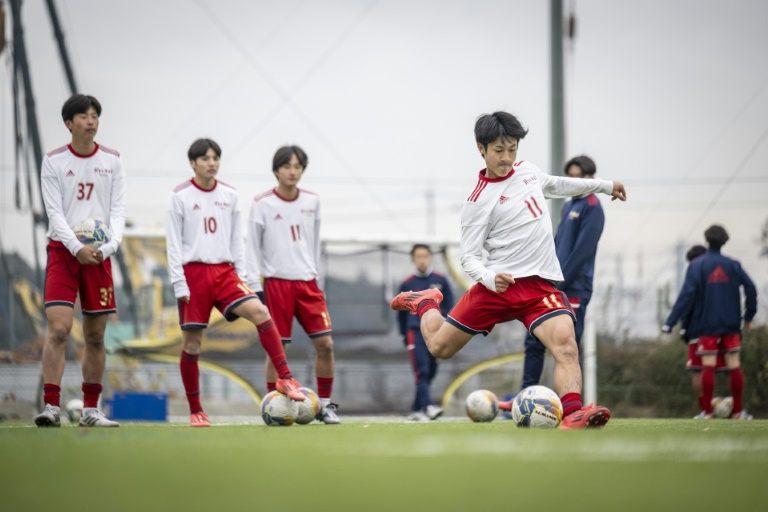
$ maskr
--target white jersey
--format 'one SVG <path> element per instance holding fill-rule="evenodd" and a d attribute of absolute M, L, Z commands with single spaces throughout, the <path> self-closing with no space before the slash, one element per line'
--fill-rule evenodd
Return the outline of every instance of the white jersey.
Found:
<path fill-rule="evenodd" d="M 240 279 L 245 282 L 245 266 L 244 243 L 241 232 L 238 194 L 234 188 L 217 180 L 211 190 L 203 190 L 192 179 L 178 186 L 172 191 L 166 213 L 166 249 L 171 281 L 177 298 L 190 295 L 182 265 L 192 262 L 200 262 L 210 264 L 233 263 Z"/>
<path fill-rule="evenodd" d="M 538 168 L 528 162 L 520 161 L 514 165 L 510 174 L 503 178 L 489 179 L 481 170 L 477 184 L 464 203 L 461 216 L 461 264 L 466 273 L 477 281 L 482 282 L 490 291 L 495 291 L 495 276 L 499 273 L 508 273 L 514 278 L 536 276 L 553 281 L 563 281 L 563 276 L 556 254 L 551 222 L 545 199 L 556 197 L 569 197 L 598 192 L 610 194 L 613 188 L 613 181 L 552 176 L 540 172 Z M 482 262 L 482 249 L 488 250 L 488 259 Z"/>
<path fill-rule="evenodd" d="M 254 198 L 251 208 L 248 224 L 248 269 L 249 287 L 257 292 L 262 290 L 260 276 L 267 278 L 272 277 L 289 280 L 311 281 L 317 278 L 320 247 L 320 201 L 316 194 L 300 189 L 295 199 L 289 200 L 278 195 L 277 190 L 273 189 Z"/>
<path fill-rule="evenodd" d="M 125 225 L 126 199 L 126 177 L 123 163 L 117 151 L 95 144 L 95 151 L 89 155 L 78 155 L 70 145 L 63 146 L 47 154 L 43 159 L 41 177 L 41 186 L 45 208 L 49 221 L 47 236 L 52 240 L 62 242 L 72 254 L 75 255 L 85 246 L 74 236 L 73 227 L 82 221 L 91 218 L 100 220 L 108 225 L 112 235 L 110 241 L 99 248 L 106 259 L 116 252 L 122 239 Z"/>

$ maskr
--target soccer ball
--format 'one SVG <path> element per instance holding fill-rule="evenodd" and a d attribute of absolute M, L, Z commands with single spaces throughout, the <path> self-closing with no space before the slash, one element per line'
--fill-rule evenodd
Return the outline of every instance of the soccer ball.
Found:
<path fill-rule="evenodd" d="M 729 396 L 730 397 L 714 397 L 711 402 L 713 416 L 716 418 L 730 418 L 733 410 L 733 398 Z"/>
<path fill-rule="evenodd" d="M 272 391 L 264 396 L 261 406 L 262 417 L 265 423 L 270 426 L 289 426 L 294 423 L 298 414 L 298 405 L 285 395 L 276 391 Z"/>
<path fill-rule="evenodd" d="M 295 421 L 298 424 L 307 424 L 312 422 L 316 417 L 321 408 L 321 407 L 318 395 L 312 390 L 303 386 L 300 390 L 306 397 L 305 401 L 297 402 L 298 412 Z"/>
<path fill-rule="evenodd" d="M 83 400 L 79 399 L 71 399 L 66 403 L 65 410 L 70 422 L 74 423 L 78 422 L 82 416 L 84 405 Z"/>
<path fill-rule="evenodd" d="M 96 219 L 86 219 L 73 227 L 73 231 L 78 240 L 84 245 L 91 248 L 96 249 L 100 247 L 111 239 L 111 233 L 108 226 L 100 220 Z"/>
<path fill-rule="evenodd" d="M 544 386 L 536 385 L 525 388 L 519 393 L 512 404 L 512 419 L 518 427 L 524 427 L 549 429 L 558 427 L 562 421 L 563 411 L 561 402 L 557 394 L 552 390 Z"/>
<path fill-rule="evenodd" d="M 498 400 L 495 394 L 487 390 L 476 390 L 468 395 L 466 401 L 466 411 L 469 418 L 475 422 L 492 422 L 498 413 Z"/>

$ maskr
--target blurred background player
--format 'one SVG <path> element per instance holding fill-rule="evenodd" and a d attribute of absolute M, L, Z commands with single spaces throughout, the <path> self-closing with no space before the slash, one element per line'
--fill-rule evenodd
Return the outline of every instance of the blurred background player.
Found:
<path fill-rule="evenodd" d="M 687 337 L 698 340 L 697 355 L 701 356 L 702 368 L 702 397 L 700 403 L 707 419 L 712 418 L 712 400 L 714 389 L 714 374 L 718 351 L 724 349 L 726 365 L 730 371 L 730 385 L 733 402 L 732 418 L 737 419 L 751 419 L 750 415 L 742 409 L 743 377 L 740 365 L 740 337 L 742 320 L 740 287 L 743 287 L 745 296 L 744 330 L 749 331 L 757 309 L 757 293 L 754 284 L 738 262 L 721 254 L 721 248 L 729 239 L 727 232 L 722 226 L 712 225 L 703 233 L 708 246 L 707 252 L 692 261 L 687 270 L 684 283 L 675 305 L 677 311 L 673 311 L 661 330 L 668 333 L 679 318 L 688 318 Z"/>
<path fill-rule="evenodd" d="M 308 164 L 307 155 L 300 147 L 293 145 L 279 148 L 273 158 L 272 170 L 278 182 L 278 187 L 254 197 L 248 223 L 248 267 L 249 285 L 258 292 L 263 291 L 260 276 L 264 277 L 263 292 L 283 342 L 290 343 L 294 315 L 312 342 L 316 353 L 315 369 L 318 393 L 322 406 L 317 418 L 327 424 L 338 424 L 337 405 L 331 402 L 334 374 L 334 359 L 331 321 L 324 296 L 317 283 L 320 247 L 320 201 L 318 196 L 297 186 Z M 274 389 L 276 375 L 272 360 L 266 359 L 267 391 Z"/>
<path fill-rule="evenodd" d="M 413 315 L 409 315 L 407 311 L 398 311 L 398 318 L 399 329 L 409 354 L 416 381 L 415 397 L 409 419 L 415 421 L 424 421 L 435 420 L 443 413 L 442 409 L 432 403 L 430 392 L 430 385 L 436 375 L 438 367 L 437 360 L 429 351 L 421 334 L 419 318 Z M 432 250 L 427 244 L 415 244 L 411 250 L 411 260 L 415 267 L 415 272 L 403 282 L 399 292 L 435 289 L 442 291 L 443 299 L 440 305 L 441 312 L 444 317 L 453 306 L 453 297 L 449 282 L 446 277 L 432 270 Z"/>
<path fill-rule="evenodd" d="M 277 390 L 298 401 L 305 400 L 298 383 L 292 377 L 278 332 L 266 308 L 246 284 L 244 243 L 240 226 L 240 216 L 237 193 L 234 188 L 216 179 L 220 166 L 221 148 L 211 139 L 198 139 L 188 149 L 188 158 L 194 174 L 193 178 L 176 187 L 171 194 L 166 219 L 167 256 L 171 281 L 178 301 L 182 340 L 180 370 L 190 409 L 190 426 L 195 427 L 208 427 L 210 422 L 200 403 L 198 362 L 204 331 L 207 326 L 212 308 L 216 307 L 229 322 L 241 317 L 253 323 L 257 329 L 261 343 L 277 370 Z"/>
<path fill-rule="evenodd" d="M 604 213 L 600 202 L 594 193 L 577 196 L 564 204 L 561 213 L 561 220 L 554 240 L 557 257 L 563 274 L 563 280 L 556 287 L 565 293 L 573 309 L 576 319 L 574 329 L 578 348 L 583 334 L 586 309 L 592 295 L 595 259 L 599 240 L 604 226 Z M 528 332 L 525 341 L 525 355 L 522 388 L 539 384 L 544 364 L 545 346 Z M 583 155 L 572 158 L 564 166 L 565 175 L 569 177 L 594 179 L 596 172 L 596 163 L 590 158 Z"/>
<path fill-rule="evenodd" d="M 42 163 L 41 186 L 45 207 L 49 222 L 44 302 L 48 328 L 42 358 L 45 409 L 33 419 L 39 427 L 60 426 L 60 387 L 65 365 L 65 351 L 74 318 L 74 306 L 78 293 L 83 316 L 82 321 L 85 350 L 82 362 L 84 405 L 80 426 L 117 427 L 118 423 L 108 419 L 97 409 L 106 358 L 104 338 L 108 313 L 116 313 L 110 256 L 114 254 L 122 240 L 125 225 L 126 179 L 123 163 L 118 152 L 95 143 L 102 107 L 94 96 L 75 94 L 64 103 L 61 113 L 64 123 L 71 133 L 71 143 L 48 153 Z M 109 226 L 111 233 L 110 241 L 97 249 L 84 246 L 75 236 L 71 227 L 89 218 L 101 220 Z"/>
<path fill-rule="evenodd" d="M 446 319 L 440 314 L 438 303 L 443 299 L 439 290 L 401 293 L 392 300 L 391 307 L 396 310 L 407 310 L 420 316 L 422 334 L 431 353 L 440 358 L 450 358 L 477 334 L 487 335 L 497 323 L 518 319 L 553 355 L 555 360 L 554 387 L 561 399 L 564 416 L 561 428 L 570 429 L 605 426 L 611 413 L 605 406 L 583 405 L 581 394 L 582 381 L 574 330 L 575 317 L 566 297 L 553 283 L 563 280 L 554 245 L 551 224 L 545 201 L 548 197 L 572 197 L 600 191 L 626 201 L 625 187 L 619 182 L 558 177 L 542 173 L 532 164 L 516 160 L 518 144 L 527 133 L 515 116 L 503 111 L 479 117 L 475 126 L 476 144 L 488 167 L 480 171 L 476 186 L 466 199 L 462 208 L 461 261 L 464 271 L 478 282 L 459 300 Z M 511 402 L 499 403 L 504 410 L 511 410 Z M 483 249 L 488 250 L 488 258 L 483 262 Z"/>

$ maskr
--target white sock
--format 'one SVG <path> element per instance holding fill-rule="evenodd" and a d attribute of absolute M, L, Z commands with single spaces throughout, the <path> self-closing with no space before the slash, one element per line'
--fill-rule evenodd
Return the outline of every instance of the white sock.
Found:
<path fill-rule="evenodd" d="M 331 399 L 329 398 L 320 398 L 321 405 L 324 407 L 328 406 L 331 402 Z"/>

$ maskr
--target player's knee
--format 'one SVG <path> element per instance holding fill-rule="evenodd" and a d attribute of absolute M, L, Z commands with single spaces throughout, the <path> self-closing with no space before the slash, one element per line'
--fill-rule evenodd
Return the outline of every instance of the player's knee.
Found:
<path fill-rule="evenodd" d="M 578 361 L 579 351 L 574 336 L 570 334 L 564 334 L 554 340 L 554 343 L 551 351 L 556 360 L 564 361 L 565 362 Z"/>
<path fill-rule="evenodd" d="M 57 345 L 62 345 L 67 343 L 71 329 L 71 324 L 68 325 L 62 322 L 56 322 L 54 323 L 49 323 L 47 341 L 52 344 Z"/>
<path fill-rule="evenodd" d="M 445 343 L 439 340 L 435 340 L 433 343 L 428 346 L 430 352 L 434 357 L 442 359 L 448 359 L 452 357 L 457 351 L 451 344 Z"/>
<path fill-rule="evenodd" d="M 322 336 L 324 337 L 314 339 L 313 342 L 316 349 L 318 355 L 328 355 L 333 353 L 333 342 L 331 336 Z"/>

